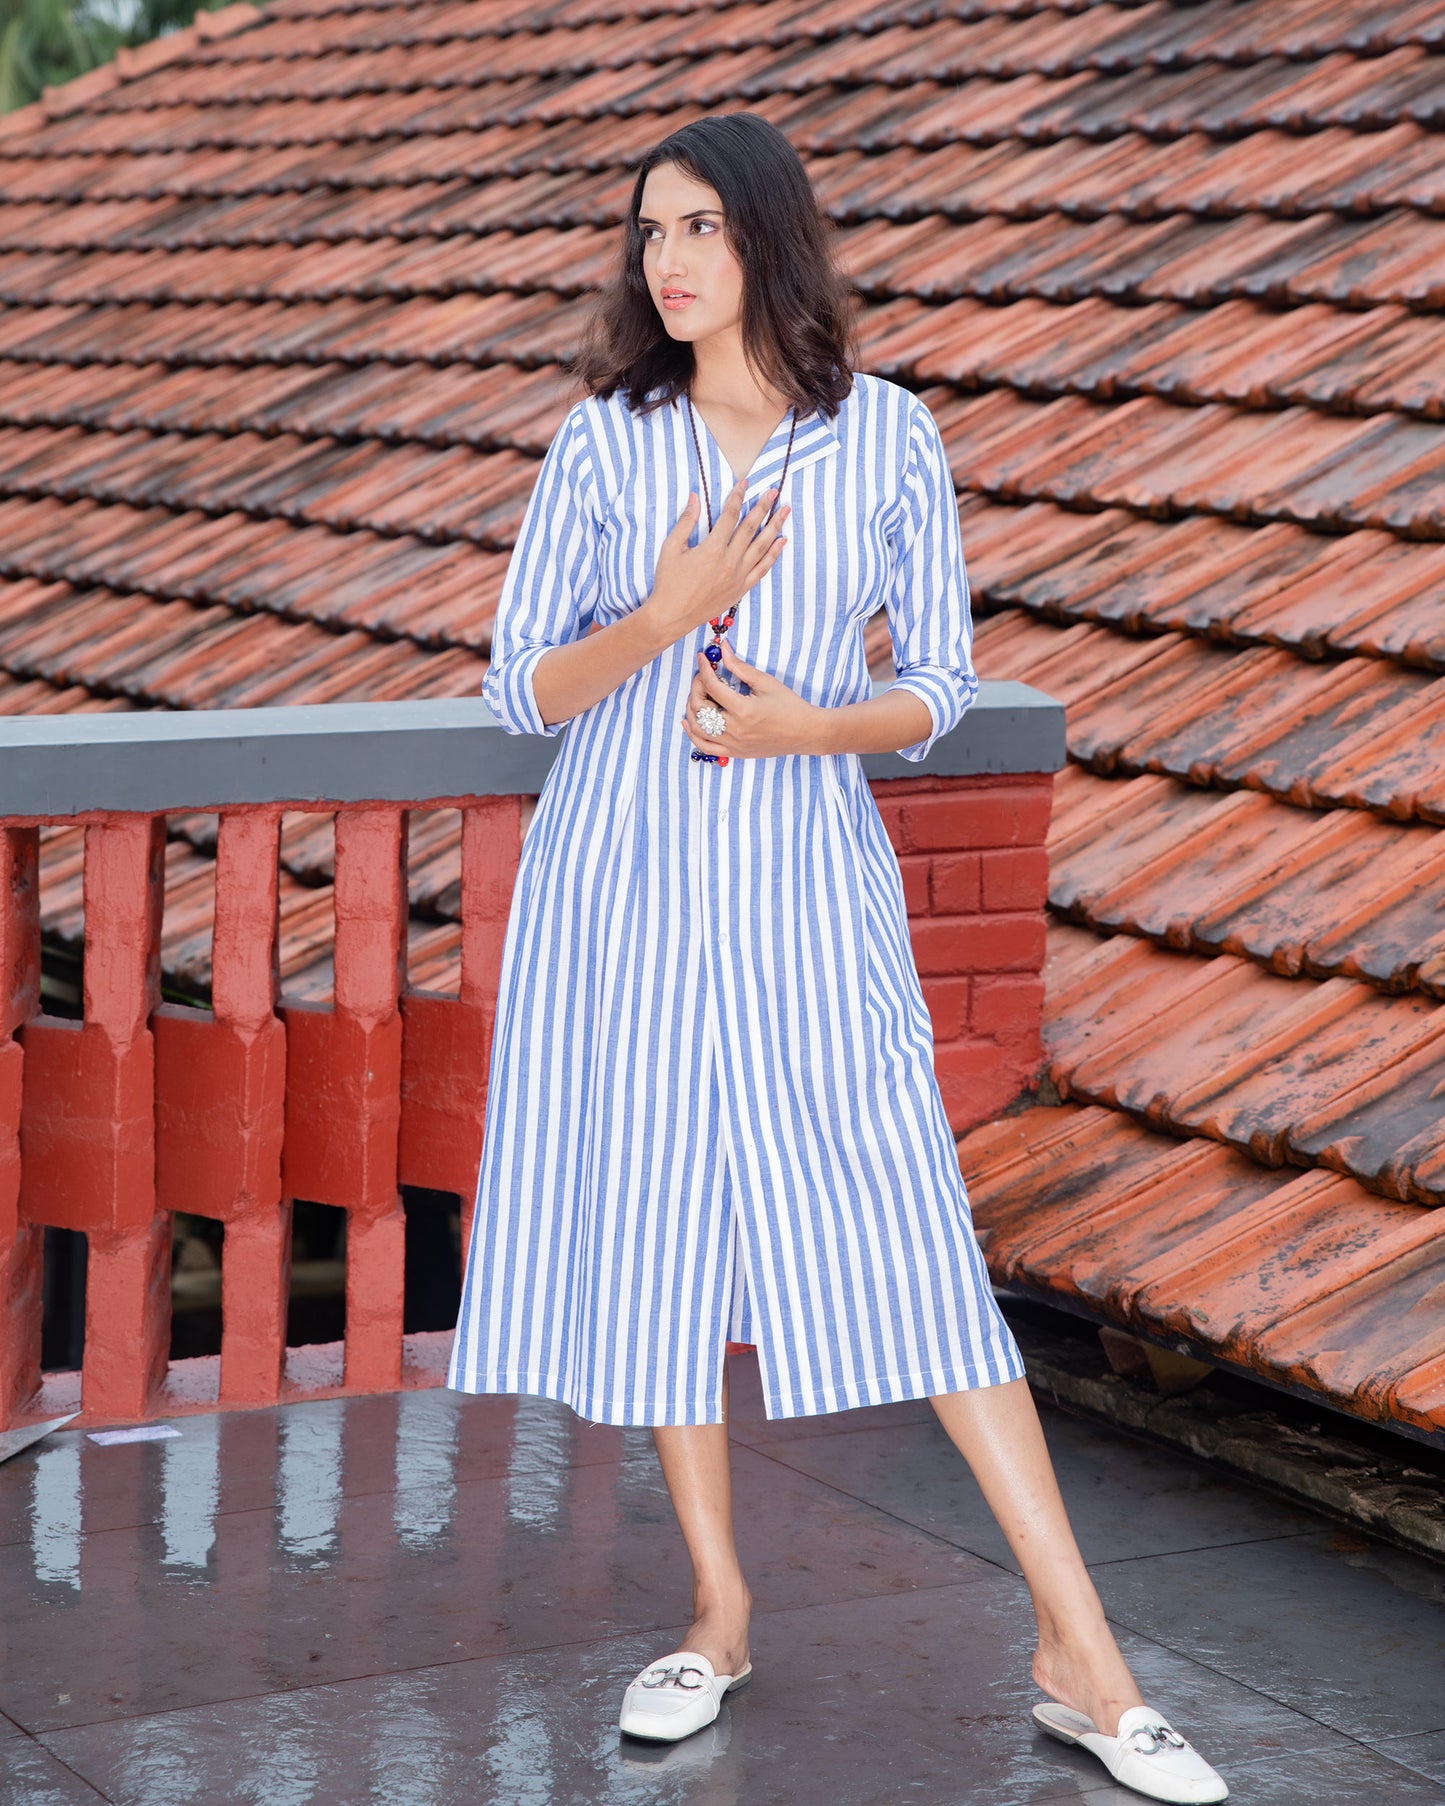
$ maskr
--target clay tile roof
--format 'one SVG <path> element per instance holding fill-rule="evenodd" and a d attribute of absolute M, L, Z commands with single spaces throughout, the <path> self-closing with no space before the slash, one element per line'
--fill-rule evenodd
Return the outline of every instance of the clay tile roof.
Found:
<path fill-rule="evenodd" d="M 699 112 L 750 106 L 781 126 L 805 155 L 861 294 L 866 367 L 916 388 L 937 415 L 952 461 L 973 577 L 981 673 L 1029 678 L 1067 703 L 1071 762 L 1055 789 L 1046 1081 L 1037 1107 L 972 1132 L 960 1151 L 997 1278 L 1413 1433 L 1445 1437 L 1445 349 L 1445 0 L 479 0 L 279 0 L 228 6 L 0 120 L 0 709 L 22 713 L 476 693 L 503 569 L 538 460 L 571 394 L 566 371 L 640 151 Z M 330 854 L 325 822 L 297 813 L 283 834 L 283 977 L 292 994 L 326 997 Z M 457 832 L 450 817 L 418 815 L 413 828 L 413 983 L 456 983 Z M 205 988 L 211 818 L 172 819 L 165 960 L 176 981 Z M 78 834 L 47 834 L 46 930 L 80 935 Z M 867 643 L 887 676 L 887 630 L 873 622 Z"/>

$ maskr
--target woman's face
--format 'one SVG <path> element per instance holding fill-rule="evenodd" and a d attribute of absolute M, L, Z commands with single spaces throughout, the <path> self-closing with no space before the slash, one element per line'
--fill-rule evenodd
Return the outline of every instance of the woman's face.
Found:
<path fill-rule="evenodd" d="M 660 164 L 649 171 L 644 184 L 638 223 L 643 236 L 643 269 L 653 301 L 671 337 L 693 343 L 737 326 L 741 318 L 744 274 L 725 237 L 721 199 L 713 188 L 692 178 L 675 164 Z"/>

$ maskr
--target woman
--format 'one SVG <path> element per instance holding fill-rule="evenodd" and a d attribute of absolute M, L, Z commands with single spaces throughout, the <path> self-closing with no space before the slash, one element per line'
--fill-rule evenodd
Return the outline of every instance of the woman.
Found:
<path fill-rule="evenodd" d="M 1073 1541 L 1013 1337 L 992 1298 L 932 1065 L 931 1029 L 910 947 L 900 871 L 856 755 L 893 750 L 918 761 L 977 693 L 955 495 L 936 422 L 906 389 L 855 371 L 849 299 L 801 161 L 775 127 L 747 113 L 698 119 L 655 146 L 637 170 L 618 277 L 603 298 L 577 368 L 589 393 L 571 409 L 547 452 L 504 583 L 483 695 L 508 731 L 566 734 L 524 840 L 504 946 L 478 1200 L 449 1384 L 465 1392 L 540 1392 L 599 1422 L 650 1425 L 694 1569 L 694 1620 L 682 1647 L 641 1673 L 625 1692 L 621 1729 L 670 1742 L 712 1722 L 723 1695 L 749 1678 L 749 1592 L 733 1545 L 725 1342 L 755 1343 L 770 1418 L 926 1396 L 977 1478 L 1029 1583 L 1040 1630 L 1033 1677 L 1054 1703 L 1035 1708 L 1044 1729 L 1096 1752 L 1117 1778 L 1164 1801 L 1222 1801 L 1221 1780 L 1140 1698 Z M 897 679 L 874 698 L 862 629 L 880 605 L 888 609 Z"/>

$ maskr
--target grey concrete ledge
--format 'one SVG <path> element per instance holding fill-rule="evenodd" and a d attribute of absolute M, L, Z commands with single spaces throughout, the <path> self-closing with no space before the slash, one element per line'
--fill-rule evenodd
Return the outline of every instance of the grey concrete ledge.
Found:
<path fill-rule="evenodd" d="M 424 802 L 430 798 L 538 793 L 563 737 L 507 734 L 479 696 L 438 700 L 307 705 L 239 709 L 0 717 L 0 817 L 61 817 L 99 811 L 158 813 L 264 803 Z M 1023 683 L 984 682 L 976 702 L 920 763 L 890 753 L 864 756 L 862 766 L 870 778 L 1052 772 L 1064 763 L 1064 710 L 1060 703 Z"/>
<path fill-rule="evenodd" d="M 1437 1561 L 1445 1557 L 1445 1495 L 1434 1471 L 1423 1471 L 1413 1457 L 1413 1442 L 1400 1435 L 1398 1455 L 1382 1451 L 1380 1444 L 1396 1433 L 1392 1427 L 1355 1425 L 1320 1402 L 1317 1422 L 1305 1427 L 1293 1416 L 1271 1411 L 1264 1386 L 1253 1408 L 1218 1396 L 1206 1387 L 1171 1399 L 1113 1373 L 1101 1354 L 1082 1354 L 1076 1344 L 1029 1324 L 1014 1323 L 1032 1388 L 1057 1404 L 1189 1454 Z"/>

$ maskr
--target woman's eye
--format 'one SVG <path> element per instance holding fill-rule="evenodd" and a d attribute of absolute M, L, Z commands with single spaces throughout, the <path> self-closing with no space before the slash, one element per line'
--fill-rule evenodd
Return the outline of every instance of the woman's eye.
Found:
<path fill-rule="evenodd" d="M 715 233 L 718 229 L 718 222 L 707 220 L 694 220 L 689 222 L 690 228 L 708 235 Z M 640 234 L 644 241 L 652 241 L 661 236 L 660 229 L 652 226 L 639 227 Z"/>

